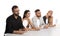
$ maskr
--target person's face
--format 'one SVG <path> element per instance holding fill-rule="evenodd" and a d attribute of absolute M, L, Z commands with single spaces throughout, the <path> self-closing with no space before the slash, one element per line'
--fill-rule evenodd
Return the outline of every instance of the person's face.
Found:
<path fill-rule="evenodd" d="M 37 17 L 41 17 L 41 12 L 39 11 L 37 11 L 36 14 Z"/>
<path fill-rule="evenodd" d="M 48 16 L 52 16 L 53 12 L 54 11 L 49 11 L 48 14 Z"/>
<path fill-rule="evenodd" d="M 19 14 L 19 8 L 15 8 L 17 9 L 14 9 L 13 14 L 15 14 L 17 17 Z"/>
<path fill-rule="evenodd" d="M 29 17 L 30 17 L 30 12 L 29 12 L 24 16 Z"/>

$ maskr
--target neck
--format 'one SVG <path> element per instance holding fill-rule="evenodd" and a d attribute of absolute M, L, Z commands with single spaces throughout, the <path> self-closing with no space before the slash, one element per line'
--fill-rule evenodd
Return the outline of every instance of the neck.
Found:
<path fill-rule="evenodd" d="M 26 17 L 27 20 L 29 17 Z"/>
<path fill-rule="evenodd" d="M 46 15 L 46 18 L 48 18 L 48 15 Z"/>
<path fill-rule="evenodd" d="M 40 17 L 37 16 L 38 20 Z"/>
<path fill-rule="evenodd" d="M 16 20 L 17 18 L 19 17 L 15 15 L 14 16 Z"/>

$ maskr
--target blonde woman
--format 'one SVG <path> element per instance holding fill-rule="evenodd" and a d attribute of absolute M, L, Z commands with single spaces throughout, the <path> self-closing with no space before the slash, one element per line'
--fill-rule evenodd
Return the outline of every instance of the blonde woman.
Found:
<path fill-rule="evenodd" d="M 53 11 L 51 10 L 49 10 L 47 14 L 44 16 L 43 15 L 43 19 L 46 25 L 47 23 L 48 27 L 50 26 L 51 27 L 56 25 L 53 25 L 53 15 L 52 17 Z"/>

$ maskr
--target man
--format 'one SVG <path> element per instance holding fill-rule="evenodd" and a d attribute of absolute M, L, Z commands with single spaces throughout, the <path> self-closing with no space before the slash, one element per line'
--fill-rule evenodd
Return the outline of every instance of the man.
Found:
<path fill-rule="evenodd" d="M 45 24 L 49 25 L 49 22 L 52 22 L 51 24 L 51 26 L 55 26 L 55 25 L 53 25 L 53 17 L 52 14 L 53 14 L 53 11 L 51 10 L 48 11 L 48 13 L 45 16 L 43 16 L 43 20 L 44 20 Z M 50 19 L 52 19 L 50 20 Z M 52 21 L 51 21 L 52 20 Z"/>
<path fill-rule="evenodd" d="M 19 15 L 19 10 L 18 6 L 14 5 L 12 8 L 12 10 L 13 14 L 6 19 L 6 29 L 5 34 L 8 33 L 12 33 L 19 34 L 23 34 L 25 30 L 24 29 L 23 31 L 24 27 L 22 23 L 21 17 Z"/>
<path fill-rule="evenodd" d="M 35 29 L 39 30 L 42 26 L 45 27 L 45 24 L 42 17 L 41 17 L 41 13 L 39 9 L 37 9 L 35 10 L 35 14 L 36 16 L 35 16 L 32 18 L 33 25 L 35 26 Z M 46 25 L 46 28 L 47 28 L 47 25 Z M 44 25 L 44 26 L 43 25 Z"/>

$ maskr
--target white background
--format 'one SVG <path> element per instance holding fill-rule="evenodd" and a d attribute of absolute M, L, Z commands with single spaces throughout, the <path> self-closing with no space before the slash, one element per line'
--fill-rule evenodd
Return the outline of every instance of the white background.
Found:
<path fill-rule="evenodd" d="M 60 0 L 0 0 L 0 36 L 3 36 L 5 29 L 6 23 L 5 22 L 7 17 L 11 15 L 12 13 L 11 8 L 14 4 L 15 5 L 19 6 L 20 12 L 20 16 L 23 17 L 23 14 L 26 9 L 29 9 L 31 12 L 31 19 L 34 15 L 34 10 L 36 9 L 40 9 L 41 11 L 42 16 L 44 16 L 48 11 L 49 10 L 53 10 L 53 15 L 55 20 L 53 21 L 56 21 L 57 20 L 59 25 L 60 21 Z"/>

